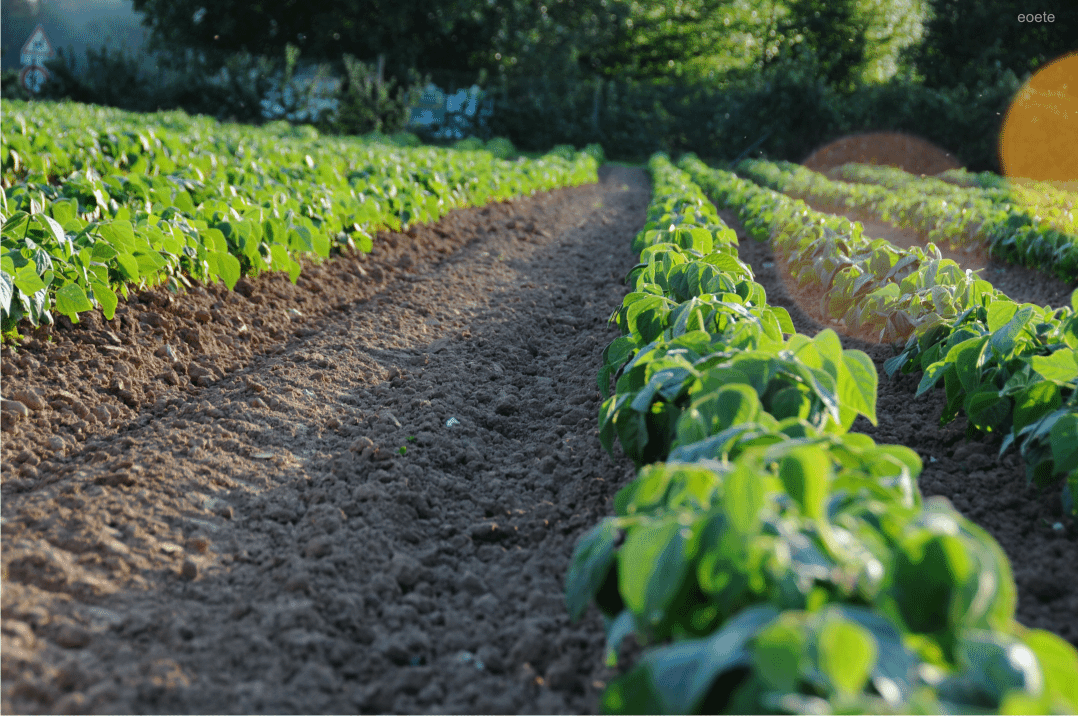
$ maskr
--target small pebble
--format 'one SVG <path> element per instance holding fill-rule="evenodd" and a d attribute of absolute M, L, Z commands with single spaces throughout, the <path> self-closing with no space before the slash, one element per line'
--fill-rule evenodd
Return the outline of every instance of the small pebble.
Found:
<path fill-rule="evenodd" d="M 197 563 L 190 559 L 186 559 L 182 566 L 181 573 L 184 578 L 188 580 L 193 580 L 197 578 L 198 574 L 198 567 Z"/>

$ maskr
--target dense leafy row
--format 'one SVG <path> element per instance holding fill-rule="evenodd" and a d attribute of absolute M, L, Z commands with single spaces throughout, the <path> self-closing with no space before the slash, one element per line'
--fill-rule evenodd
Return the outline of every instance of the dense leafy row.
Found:
<path fill-rule="evenodd" d="M 887 364 L 888 372 L 925 370 L 918 395 L 932 388 L 943 378 L 948 403 L 940 419 L 945 425 L 962 413 L 969 419 L 970 429 L 1004 434 L 1001 452 L 1016 446 L 1027 463 L 1028 480 L 1044 487 L 1063 479 L 1063 499 L 1066 511 L 1075 512 L 1074 494 L 1078 486 L 1078 352 L 1078 319 L 1072 307 L 1055 309 L 1015 303 L 986 283 L 977 281 L 975 289 L 954 305 L 960 312 L 949 311 L 932 322 L 921 322 L 920 331 L 910 337 L 906 349 Z M 795 165 L 753 162 L 744 166 L 752 178 L 765 184 L 789 187 L 827 201 L 835 201 L 835 193 L 865 186 L 832 182 Z M 867 189 L 890 195 L 891 190 L 869 185 Z M 872 295 L 864 293 L 865 309 L 871 308 Z M 831 290 L 842 291 L 844 284 L 837 278 Z M 1077 291 L 1071 301 L 1078 301 Z"/>
<path fill-rule="evenodd" d="M 1009 179 L 991 172 L 972 173 L 962 169 L 946 171 L 936 176 L 914 175 L 894 167 L 873 165 L 848 164 L 831 171 L 836 175 L 852 182 L 874 184 L 896 189 L 915 186 L 927 194 L 954 196 L 956 188 L 965 189 L 994 203 L 1012 205 L 1019 210 L 1029 210 L 1038 215 L 1037 219 L 1053 225 L 1064 231 L 1074 232 L 1076 217 L 1073 212 L 1078 198 L 1075 193 L 1046 182 L 1023 179 Z"/>
<path fill-rule="evenodd" d="M 1063 479 L 1063 509 L 1078 517 L 1078 357 L 1078 289 L 1072 295 L 1071 306 L 1055 309 L 1028 304 L 1021 305 L 1003 298 L 988 300 L 966 311 L 952 323 L 940 325 L 920 336 L 911 337 L 902 352 L 884 365 L 888 373 L 923 371 L 918 396 L 943 381 L 947 403 L 940 422 L 951 422 L 961 411 L 968 418 L 970 429 L 1004 434 L 1000 455 L 1013 446 L 1019 450 L 1027 466 L 1027 479 L 1043 488 Z"/>
<path fill-rule="evenodd" d="M 828 317 L 839 320 L 848 328 L 872 333 L 882 341 L 904 340 L 918 330 L 952 320 L 986 294 L 997 295 L 991 285 L 942 256 L 936 247 L 901 249 L 882 239 L 873 240 L 862 235 L 862 225 L 842 217 L 814 211 L 801 201 L 740 178 L 729 172 L 709 168 L 692 155 L 685 155 L 679 164 L 722 206 L 736 210 L 747 229 L 757 240 L 773 239 L 773 246 L 783 255 L 799 287 L 812 286 L 822 291 L 821 309 Z"/>
<path fill-rule="evenodd" d="M 846 181 L 835 182 L 796 164 L 783 162 L 773 165 L 780 171 L 771 170 L 764 180 L 773 188 L 802 196 L 839 202 L 853 208 L 870 211 L 883 219 L 927 233 L 931 241 L 946 242 L 959 247 L 983 243 L 991 254 L 1013 262 L 1054 273 L 1067 281 L 1078 281 L 1078 216 L 1075 212 L 1076 194 L 1044 186 L 1025 186 L 1019 183 L 985 188 L 968 188 L 933 177 L 919 177 L 891 167 L 850 164 L 837 168 L 833 173 Z M 757 165 L 744 163 L 736 169 L 747 174 L 758 170 Z"/>
<path fill-rule="evenodd" d="M 1078 424 L 1078 403 L 1075 397 L 1076 369 L 1073 350 L 1078 347 L 1078 322 L 1072 308 L 1043 308 L 1030 304 L 1019 306 L 986 282 L 952 270 L 950 276 L 937 276 L 936 288 L 929 288 L 933 304 L 945 311 L 913 316 L 914 329 L 903 352 L 887 363 L 888 372 L 926 370 L 920 394 L 937 384 L 942 376 L 948 402 L 941 419 L 948 424 L 962 411 L 969 419 L 970 429 L 1004 434 L 1003 452 L 1015 445 L 1027 462 L 1028 479 L 1042 486 L 1064 479 L 1064 504 L 1073 511 L 1077 461 L 1073 440 L 1074 425 Z M 866 287 L 901 278 L 892 266 L 915 265 L 921 258 L 921 250 L 899 251 L 887 243 L 873 242 L 877 255 L 905 254 L 896 263 L 870 258 L 862 259 L 858 269 L 840 270 L 835 276 L 825 300 L 828 307 L 853 301 L 858 313 L 876 312 L 881 320 L 891 308 L 900 311 L 886 321 L 905 323 L 910 314 L 902 312 L 904 305 L 879 301 L 880 290 L 871 293 Z M 691 158 L 685 164 L 715 195 L 741 208 L 743 219 L 761 238 L 774 229 L 775 219 L 760 221 L 758 205 L 738 199 L 736 182 L 729 173 L 705 173 L 705 167 Z M 806 247 L 815 247 L 813 268 L 826 278 L 833 265 L 854 259 L 844 251 L 854 241 L 843 236 L 831 239 L 826 236 L 814 239 Z M 769 184 L 800 174 L 771 163 L 755 162 L 746 167 L 755 179 Z M 775 244 L 782 248 L 791 222 L 795 230 L 811 236 L 812 226 L 797 228 L 798 212 L 788 210 Z M 950 294 L 948 277 L 965 284 L 965 290 Z M 791 269 L 807 266 L 794 249 Z M 898 284 L 898 294 L 911 288 L 904 277 Z M 820 216 L 811 210 L 800 216 L 815 221 Z M 749 196 L 769 190 L 746 190 Z M 787 206 L 801 204 L 786 198 Z M 856 327 L 859 323 L 847 320 L 847 326 Z"/>
<path fill-rule="evenodd" d="M 612 317 L 624 334 L 607 348 L 599 383 L 605 394 L 614 376 L 616 389 L 601 407 L 602 435 L 609 450 L 615 436 L 642 470 L 615 498 L 615 513 L 578 542 L 567 582 L 567 603 L 574 619 L 594 600 L 606 620 L 610 664 L 615 664 L 620 643 L 630 632 L 650 647 L 635 668 L 611 682 L 602 698 L 603 711 L 624 713 L 1035 712 L 1064 711 L 1078 707 L 1078 652 L 1047 631 L 1026 630 L 1014 623 L 1015 589 L 1007 560 L 991 538 L 938 498 L 923 503 L 914 481 L 922 466 L 918 456 L 906 447 L 877 445 L 867 436 L 845 432 L 858 413 L 874 420 L 876 373 L 867 355 L 842 348 L 836 334 L 826 330 L 813 339 L 795 334 L 783 309 L 768 307 L 764 292 L 735 253 L 736 239 L 687 176 L 659 154 L 650 161 L 655 191 L 646 226 L 634 242 L 642 261 L 629 275 L 633 290 Z"/>
<path fill-rule="evenodd" d="M 368 252 L 376 230 L 435 220 L 453 208 L 596 180 L 597 162 L 588 153 L 512 162 L 495 159 L 489 152 L 397 147 L 349 138 L 321 138 L 309 127 L 293 129 L 281 124 L 258 130 L 175 113 L 140 115 L 72 104 L 56 105 L 9 102 L 1 123 L 0 163 L 2 167 L 0 293 L 4 334 L 10 333 L 24 316 L 34 325 L 52 321 L 53 310 L 77 320 L 77 313 L 99 307 L 108 319 L 130 284 L 140 286 L 222 280 L 231 288 L 242 274 L 284 270 L 295 282 L 300 270 L 297 254 L 326 257 L 334 247 L 347 245 Z"/>

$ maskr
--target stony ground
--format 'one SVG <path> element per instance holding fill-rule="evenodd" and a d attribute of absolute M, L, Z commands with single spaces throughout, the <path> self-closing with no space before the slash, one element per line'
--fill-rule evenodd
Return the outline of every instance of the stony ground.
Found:
<path fill-rule="evenodd" d="M 298 285 L 277 274 L 242 281 L 235 292 L 203 285 L 184 297 L 149 290 L 121 307 L 110 323 L 93 314 L 0 354 L 3 377 L 2 518 L 3 713 L 594 713 L 599 692 L 615 673 L 602 667 L 603 630 L 596 610 L 571 625 L 562 598 L 565 572 L 578 537 L 612 512 L 611 496 L 632 477 L 631 465 L 602 453 L 595 428 L 599 397 L 594 380 L 603 347 L 617 334 L 605 321 L 626 291 L 620 280 L 635 262 L 629 242 L 643 222 L 650 189 L 642 170 L 606 168 L 601 183 L 453 213 L 434 226 L 379 235 L 374 253 L 305 266 Z M 922 491 L 947 496 L 994 535 L 1015 564 L 1020 620 L 1078 642 L 1078 540 L 1055 500 L 1025 486 L 1023 467 L 1012 455 L 996 462 L 992 444 L 963 439 L 963 422 L 939 429 L 940 395 L 912 399 L 917 376 L 881 381 L 878 427 L 856 424 L 879 441 L 911 444 L 925 457 Z M 821 328 L 811 295 L 792 297 L 767 246 L 742 237 L 741 251 L 776 304 L 788 306 L 800 331 L 811 335 Z M 870 353 L 880 371 L 892 348 L 843 340 Z M 996 284 L 1021 301 L 1021 287 Z"/>

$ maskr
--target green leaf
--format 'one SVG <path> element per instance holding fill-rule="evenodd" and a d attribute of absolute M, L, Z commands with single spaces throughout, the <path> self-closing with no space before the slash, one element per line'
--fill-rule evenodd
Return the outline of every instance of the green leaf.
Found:
<path fill-rule="evenodd" d="M 1062 416 L 1053 426 L 1050 433 L 1050 443 L 1055 472 L 1064 474 L 1068 474 L 1078 470 L 1078 414 L 1072 412 Z"/>
<path fill-rule="evenodd" d="M 1012 407 L 1012 399 L 1008 397 L 1001 397 L 996 387 L 991 384 L 978 388 L 967 396 L 964 407 L 971 425 L 984 432 L 991 432 L 1003 427 L 1011 413 Z"/>
<path fill-rule="evenodd" d="M 77 323 L 77 313 L 92 310 L 93 306 L 82 287 L 73 283 L 68 283 L 59 289 L 55 294 L 56 310 L 69 318 L 73 323 Z"/>
<path fill-rule="evenodd" d="M 108 286 L 104 283 L 99 281 L 92 281 L 93 296 L 100 306 L 103 314 L 106 320 L 112 320 L 115 314 L 115 310 L 118 304 L 118 298 L 115 292 Z"/>
<path fill-rule="evenodd" d="M 691 530 L 681 524 L 675 516 L 661 521 L 646 522 L 631 528 L 618 555 L 619 590 L 628 608 L 652 624 L 660 623 L 668 617 L 666 611 L 687 576 L 690 564 L 687 548 L 691 540 Z"/>
<path fill-rule="evenodd" d="M 602 695 L 602 709 L 604 713 L 644 713 L 681 714 L 698 713 L 710 689 L 720 675 L 739 666 L 748 666 L 747 643 L 779 614 L 772 605 L 757 605 L 744 610 L 726 622 L 720 630 L 704 639 L 693 639 L 647 651 L 633 670 L 611 682 Z"/>
<path fill-rule="evenodd" d="M 0 308 L 6 313 L 10 313 L 12 300 L 13 300 L 15 286 L 13 278 L 7 271 L 0 271 Z"/>
<path fill-rule="evenodd" d="M 1062 384 L 1073 382 L 1078 376 L 1078 351 L 1060 349 L 1048 356 L 1033 356 L 1030 361 L 1033 370 L 1048 380 Z"/>
<path fill-rule="evenodd" d="M 218 274 L 230 290 L 233 290 L 241 275 L 241 266 L 238 259 L 234 256 L 225 252 L 216 253 Z"/>
<path fill-rule="evenodd" d="M 38 274 L 37 268 L 32 261 L 17 270 L 14 279 L 14 284 L 21 291 L 28 296 L 32 295 L 43 289 L 47 286 Z"/>
<path fill-rule="evenodd" d="M 566 579 L 566 601 L 571 620 L 575 621 L 580 618 L 602 585 L 605 578 L 615 559 L 615 550 L 614 545 L 618 532 L 617 521 L 608 519 L 590 531 L 577 542 Z"/>
<path fill-rule="evenodd" d="M 1013 431 L 1016 435 L 1026 426 L 1038 420 L 1059 408 L 1062 404 L 1062 400 L 1059 387 L 1053 383 L 1042 381 L 1029 386 L 1017 394 L 1014 399 Z"/>
<path fill-rule="evenodd" d="M 824 517 L 824 504 L 833 472 L 830 458 L 822 449 L 815 447 L 802 447 L 794 450 L 782 458 L 779 467 L 779 477 L 788 493 L 798 505 L 805 516 L 817 520 Z"/>
<path fill-rule="evenodd" d="M 141 275 L 137 259 L 132 254 L 125 252 L 118 252 L 115 258 L 118 265 L 119 269 L 125 280 L 133 282 L 138 281 Z"/>
<path fill-rule="evenodd" d="M 859 624 L 843 619 L 831 618 L 825 624 L 818 635 L 818 650 L 820 669 L 837 691 L 846 696 L 852 696 L 861 692 L 865 686 L 876 664 L 879 653 L 878 645 L 870 632 Z"/>
<path fill-rule="evenodd" d="M 761 480 L 746 464 L 740 464 L 726 476 L 724 497 L 725 509 L 733 529 L 744 535 L 755 534 L 761 518 L 761 511 L 766 503 L 767 496 Z"/>
<path fill-rule="evenodd" d="M 874 364 L 867 354 L 857 350 L 843 350 L 842 358 L 848 372 L 848 376 L 841 374 L 838 386 L 839 396 L 841 403 L 865 415 L 873 425 L 877 425 L 876 408 L 878 377 Z"/>
<path fill-rule="evenodd" d="M 1073 645 L 1053 633 L 1037 629 L 1029 629 L 1022 638 L 1025 643 L 1035 654 L 1044 678 L 1046 693 L 1063 700 L 1063 711 L 1078 712 L 1078 681 L 1075 677 L 1078 672 L 1078 653 Z"/>
<path fill-rule="evenodd" d="M 758 635 L 752 650 L 753 667 L 770 689 L 781 692 L 795 692 L 801 676 L 801 664 L 804 657 L 805 641 L 800 624 L 793 614 L 783 614 Z"/>

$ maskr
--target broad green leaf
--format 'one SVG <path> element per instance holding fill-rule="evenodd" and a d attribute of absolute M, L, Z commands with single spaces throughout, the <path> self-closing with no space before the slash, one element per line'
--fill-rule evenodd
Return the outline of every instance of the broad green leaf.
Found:
<path fill-rule="evenodd" d="M 566 579 L 566 601 L 571 620 L 576 621 L 582 615 L 602 584 L 615 558 L 614 544 L 618 533 L 617 523 L 613 520 L 606 520 L 590 531 L 577 542 Z"/>
<path fill-rule="evenodd" d="M 73 323 L 77 323 L 77 313 L 85 311 L 92 310 L 93 306 L 87 297 L 83 288 L 76 284 L 69 283 L 58 289 L 55 295 L 56 310 L 69 318 Z"/>
<path fill-rule="evenodd" d="M 1052 427 L 1049 440 L 1056 473 L 1068 474 L 1078 471 L 1078 413 L 1071 412 L 1062 416 Z"/>
<path fill-rule="evenodd" d="M 729 518 L 731 526 L 738 532 L 744 535 L 754 534 L 761 519 L 761 511 L 766 503 L 767 495 L 761 480 L 747 465 L 743 464 L 738 466 L 726 476 L 724 493 L 725 511 Z"/>
<path fill-rule="evenodd" d="M 132 282 L 138 281 L 141 275 L 139 265 L 137 260 L 132 254 L 120 251 L 116 254 L 115 259 L 121 273 L 125 280 Z"/>
<path fill-rule="evenodd" d="M 832 465 L 827 453 L 817 447 L 805 447 L 796 449 L 784 457 L 779 463 L 779 477 L 787 492 L 799 506 L 802 513 L 807 517 L 818 520 L 824 517 L 824 504 L 832 477 Z"/>
<path fill-rule="evenodd" d="M 1053 383 L 1042 381 L 1029 386 L 1017 394 L 1014 398 L 1013 430 L 1016 435 L 1025 427 L 1059 408 L 1062 403 L 1059 387 Z"/>
<path fill-rule="evenodd" d="M 13 278 L 7 271 L 0 271 L 0 307 L 5 313 L 9 313 L 11 309 L 11 304 L 13 299 L 15 286 Z"/>
<path fill-rule="evenodd" d="M 91 283 L 94 298 L 98 303 L 106 320 L 112 320 L 115 314 L 115 310 L 118 304 L 118 298 L 115 292 L 108 286 L 104 283 L 99 281 L 94 281 Z"/>
<path fill-rule="evenodd" d="M 1078 712 L 1078 678 L 1074 678 L 1078 671 L 1078 653 L 1073 645 L 1053 633 L 1038 629 L 1029 629 L 1021 638 L 1035 654 L 1044 678 L 1046 692 L 1064 700 L 1063 708 Z"/>
<path fill-rule="evenodd" d="M 879 653 L 878 645 L 870 632 L 859 624 L 843 619 L 828 619 L 820 631 L 818 638 L 818 649 L 820 669 L 840 694 L 851 696 L 861 692 L 865 686 L 876 664 Z"/>
<path fill-rule="evenodd" d="M 37 268 L 32 261 L 17 270 L 14 279 L 15 286 L 26 295 L 32 295 L 47 287 L 42 280 L 38 273 Z"/>
<path fill-rule="evenodd" d="M 806 645 L 800 622 L 791 614 L 784 614 L 773 622 L 757 636 L 752 650 L 753 668 L 769 688 L 779 692 L 794 692 L 801 677 L 802 667 Z"/>
<path fill-rule="evenodd" d="M 1078 375 L 1078 351 L 1060 349 L 1048 356 L 1032 356 L 1030 362 L 1032 369 L 1048 380 L 1062 384 L 1074 382 Z"/>
<path fill-rule="evenodd" d="M 849 376 L 841 376 L 838 384 L 839 398 L 842 403 L 866 416 L 873 425 L 877 425 L 876 404 L 878 377 L 874 364 L 867 354 L 857 350 L 845 350 L 841 355 Z"/>
<path fill-rule="evenodd" d="M 618 555 L 619 589 L 628 608 L 655 625 L 667 617 L 666 610 L 681 587 L 690 566 L 687 544 L 691 541 L 691 530 L 681 524 L 675 516 L 659 521 L 653 521 L 640 524 L 631 529 Z"/>
<path fill-rule="evenodd" d="M 222 252 L 216 253 L 218 274 L 231 291 L 233 290 L 241 274 L 241 267 L 237 258 L 228 253 Z"/>

